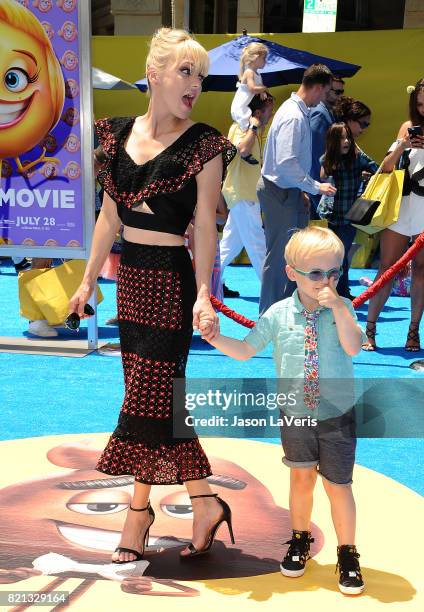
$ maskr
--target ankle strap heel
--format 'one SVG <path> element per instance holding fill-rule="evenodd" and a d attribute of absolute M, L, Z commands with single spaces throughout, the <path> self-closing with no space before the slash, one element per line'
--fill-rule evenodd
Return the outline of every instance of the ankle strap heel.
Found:
<path fill-rule="evenodd" d="M 214 542 L 217 531 L 221 524 L 225 522 L 227 525 L 232 544 L 235 544 L 234 536 L 232 526 L 232 521 L 231 510 L 228 504 L 218 496 L 215 492 L 214 494 L 206 494 L 189 496 L 191 500 L 201 498 L 215 498 L 222 508 L 222 514 L 220 519 L 212 526 L 207 538 L 206 542 L 203 548 L 197 550 L 191 542 L 188 546 L 190 553 L 189 555 L 180 555 L 180 560 L 183 561 L 202 554 L 209 552 Z"/>

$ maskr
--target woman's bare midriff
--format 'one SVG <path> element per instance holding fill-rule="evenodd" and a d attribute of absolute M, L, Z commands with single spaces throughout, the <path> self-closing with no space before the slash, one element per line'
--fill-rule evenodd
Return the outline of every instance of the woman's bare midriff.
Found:
<path fill-rule="evenodd" d="M 184 237 L 168 233 L 146 230 L 125 226 L 124 227 L 123 236 L 126 241 L 135 243 L 160 246 L 184 246 L 185 242 Z"/>

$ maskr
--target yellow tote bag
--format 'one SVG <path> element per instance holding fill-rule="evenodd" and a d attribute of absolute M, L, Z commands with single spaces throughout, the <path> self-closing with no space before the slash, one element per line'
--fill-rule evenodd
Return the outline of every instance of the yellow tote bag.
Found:
<path fill-rule="evenodd" d="M 30 291 L 27 286 L 28 283 L 35 278 L 47 272 L 51 268 L 41 268 L 39 269 L 30 270 L 18 273 L 18 285 L 20 309 L 20 316 L 30 320 L 43 320 L 44 316 L 37 303 L 32 296 Z"/>
<path fill-rule="evenodd" d="M 404 177 L 404 170 L 395 170 L 390 173 L 383 173 L 379 171 L 371 178 L 367 187 L 361 197 L 367 199 L 379 201 L 380 203 L 369 225 L 353 225 L 362 231 L 368 234 L 373 234 L 378 232 L 396 222 L 398 218 L 401 203 Z"/>
<path fill-rule="evenodd" d="M 21 315 L 34 320 L 45 319 L 51 325 L 60 325 L 67 318 L 69 311 L 69 301 L 81 283 L 87 263 L 85 260 L 70 260 L 56 267 L 45 270 L 36 270 L 22 273 L 23 280 L 19 279 L 23 286 L 23 296 L 32 300 L 32 314 L 41 311 L 42 315 L 27 317 L 31 309 L 26 308 L 25 313 L 21 303 Z M 97 299 L 99 304 L 103 299 L 103 295 L 97 286 Z M 25 281 L 25 276 L 32 273 L 41 272 L 41 274 L 36 274 Z"/>

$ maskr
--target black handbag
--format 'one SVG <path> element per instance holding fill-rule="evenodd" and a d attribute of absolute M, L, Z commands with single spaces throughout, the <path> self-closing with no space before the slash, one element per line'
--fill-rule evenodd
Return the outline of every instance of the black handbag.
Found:
<path fill-rule="evenodd" d="M 369 225 L 381 201 L 368 199 L 362 197 L 358 197 L 353 204 L 345 216 L 345 218 L 351 223 L 358 225 Z"/>

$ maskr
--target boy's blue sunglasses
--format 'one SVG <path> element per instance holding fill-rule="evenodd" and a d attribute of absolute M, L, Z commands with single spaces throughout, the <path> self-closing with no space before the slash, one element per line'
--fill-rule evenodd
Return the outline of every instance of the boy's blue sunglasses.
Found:
<path fill-rule="evenodd" d="M 325 271 L 318 269 L 307 272 L 294 268 L 293 269 L 300 274 L 306 277 L 310 280 L 316 282 L 321 281 L 325 278 L 337 280 L 341 277 L 343 270 L 342 266 L 341 268 L 333 268 L 327 271 Z"/>

